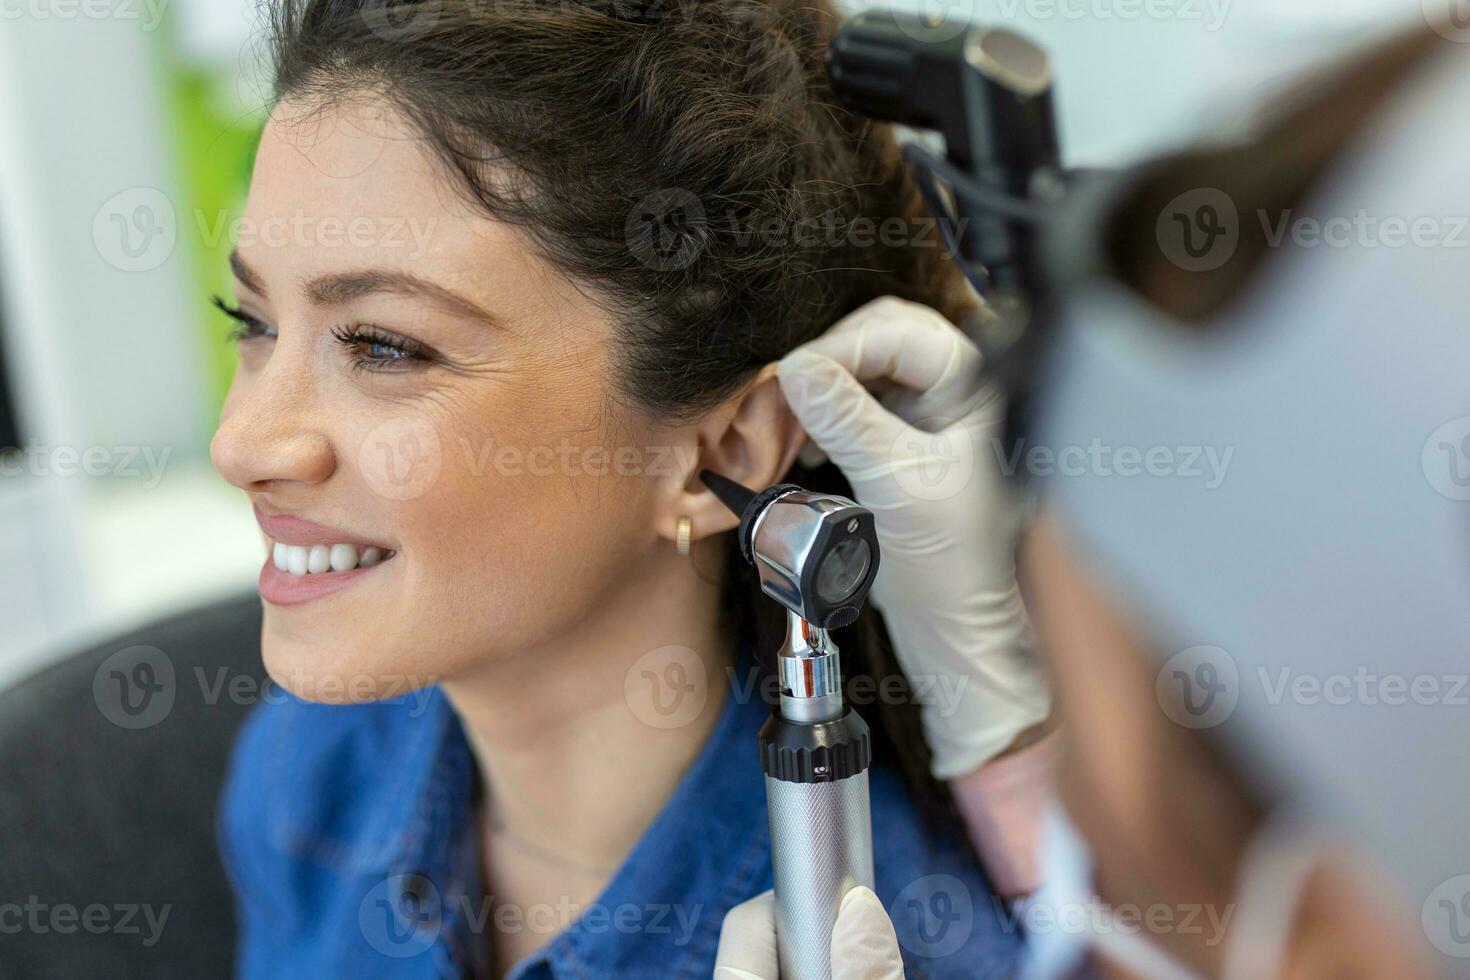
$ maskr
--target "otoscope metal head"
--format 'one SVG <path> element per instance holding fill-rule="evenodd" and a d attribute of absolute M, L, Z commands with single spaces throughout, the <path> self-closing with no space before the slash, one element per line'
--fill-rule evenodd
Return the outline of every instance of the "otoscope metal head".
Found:
<path fill-rule="evenodd" d="M 856 620 L 878 570 L 879 548 L 872 513 L 846 497 L 808 492 L 793 484 L 779 484 L 757 493 L 708 469 L 701 472 L 700 479 L 740 520 L 738 533 L 742 555 L 756 567 L 763 591 L 801 619 L 823 630 L 849 625 Z"/>

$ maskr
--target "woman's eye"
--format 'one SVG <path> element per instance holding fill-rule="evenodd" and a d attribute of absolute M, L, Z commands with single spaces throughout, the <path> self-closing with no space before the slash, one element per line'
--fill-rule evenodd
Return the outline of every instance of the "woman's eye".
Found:
<path fill-rule="evenodd" d="M 355 324 L 336 327 L 331 332 L 334 341 L 348 356 L 352 367 L 368 370 L 389 371 L 420 367 L 435 361 L 438 357 L 433 350 L 414 340 L 371 325 Z M 255 316 L 230 305 L 218 296 L 214 296 L 211 303 L 233 321 L 229 339 L 242 346 L 259 341 L 276 339 L 276 329 Z"/>
<path fill-rule="evenodd" d="M 420 343 L 377 327 L 359 324 L 339 327 L 332 332 L 339 347 L 347 352 L 354 367 L 369 370 L 387 371 L 408 369 L 421 366 L 434 360 L 433 352 Z"/>
<path fill-rule="evenodd" d="M 275 339 L 275 330 L 261 320 L 235 307 L 231 306 L 218 296 L 214 296 L 211 301 L 213 305 L 231 319 L 233 323 L 228 338 L 232 342 L 239 343 L 262 339 Z"/>

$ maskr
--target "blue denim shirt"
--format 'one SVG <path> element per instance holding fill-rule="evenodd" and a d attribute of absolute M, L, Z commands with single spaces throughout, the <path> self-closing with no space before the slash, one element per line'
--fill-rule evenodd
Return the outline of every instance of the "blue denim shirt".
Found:
<path fill-rule="evenodd" d="M 239 914 L 237 969 L 242 977 L 466 977 L 487 974 L 497 908 L 483 900 L 475 812 L 478 780 L 463 730 L 442 692 L 432 689 L 392 701 L 352 706 L 314 705 L 283 694 L 255 708 L 237 745 L 219 817 L 223 858 L 235 887 Z M 710 978 L 723 917 L 731 907 L 772 887 L 764 784 L 756 747 L 757 731 L 770 710 L 761 698 L 732 695 L 699 758 L 594 904 L 552 920 L 573 922 L 537 953 L 514 965 L 509 978 Z M 1003 978 L 1013 973 L 1023 939 L 957 834 L 936 835 L 924 826 L 895 769 L 877 763 L 870 772 L 877 894 L 891 913 L 911 978 Z"/>

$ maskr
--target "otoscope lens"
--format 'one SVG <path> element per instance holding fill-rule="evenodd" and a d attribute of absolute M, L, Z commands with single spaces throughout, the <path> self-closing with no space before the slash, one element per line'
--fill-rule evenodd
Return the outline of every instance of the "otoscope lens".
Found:
<path fill-rule="evenodd" d="M 827 554 L 818 570 L 816 580 L 816 590 L 820 599 L 831 604 L 839 603 L 849 598 L 863 582 L 869 570 L 871 562 L 871 549 L 867 541 L 860 537 L 847 537 Z"/>

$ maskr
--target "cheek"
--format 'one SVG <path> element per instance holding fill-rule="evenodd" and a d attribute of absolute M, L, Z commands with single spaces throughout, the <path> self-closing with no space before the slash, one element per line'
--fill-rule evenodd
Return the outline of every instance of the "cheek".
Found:
<path fill-rule="evenodd" d="M 385 518 L 400 542 L 410 629 L 454 661 L 445 669 L 545 640 L 563 624 L 581 620 L 634 571 L 642 550 L 654 546 L 655 483 L 648 473 L 647 453 L 634 437 L 606 423 L 592 398 L 547 398 L 520 389 L 475 401 L 457 400 L 458 410 L 376 425 L 362 435 L 356 465 L 362 483 L 382 502 Z"/>

